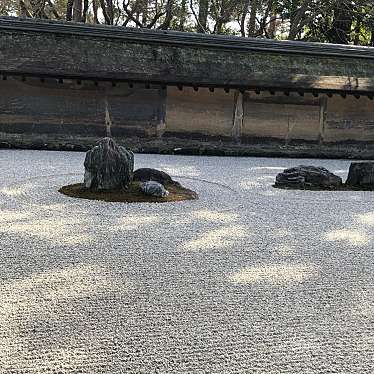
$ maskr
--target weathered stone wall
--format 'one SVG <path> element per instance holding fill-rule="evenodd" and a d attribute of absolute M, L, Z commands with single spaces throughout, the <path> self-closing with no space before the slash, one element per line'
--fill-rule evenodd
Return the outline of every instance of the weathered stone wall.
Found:
<path fill-rule="evenodd" d="M 165 136 L 196 137 L 208 136 L 211 137 L 231 138 L 232 132 L 233 120 L 234 91 L 227 93 L 222 89 L 216 89 L 213 94 L 206 88 L 202 88 L 195 92 L 192 88 L 186 87 L 181 91 L 171 86 L 167 91 L 166 112 L 166 121 Z"/>
<path fill-rule="evenodd" d="M 328 142 L 341 142 L 353 140 L 363 142 L 374 142 L 374 102 L 366 97 L 361 97 L 357 99 L 353 97 L 348 97 L 344 99 L 338 96 L 335 96 L 327 100 L 325 131 L 325 140 Z"/>
<path fill-rule="evenodd" d="M 216 89 L 212 92 L 205 88 L 198 89 L 169 87 L 165 89 L 155 86 L 147 88 L 139 84 L 132 87 L 125 83 L 119 83 L 114 87 L 109 83 L 101 82 L 97 85 L 88 81 L 79 84 L 75 81 L 64 80 L 63 85 L 55 79 L 45 79 L 27 78 L 25 82 L 20 78 L 9 78 L 5 81 L 0 81 L 0 143 L 32 148 L 69 149 L 71 144 L 85 147 L 108 133 L 139 151 L 170 152 L 181 149 L 194 153 L 224 154 L 227 149 L 229 154 L 283 154 L 321 156 L 338 155 L 342 157 L 354 157 L 344 142 L 356 143 L 358 152 L 374 142 L 374 101 L 364 97 L 356 98 L 348 95 L 345 99 L 336 94 L 331 98 L 321 94 L 318 98 L 309 93 L 302 96 L 295 93 L 285 95 L 282 91 L 271 94 L 265 91 L 258 94 L 251 92 L 241 93 L 235 90 Z M 306 151 L 305 144 L 314 144 L 314 151 Z M 366 158 L 374 156 L 374 149 L 363 154 Z M 294 143 L 303 148 L 290 148 Z"/>
<path fill-rule="evenodd" d="M 319 137 L 320 117 L 320 108 L 319 99 L 314 97 L 310 94 L 305 94 L 304 98 L 295 93 L 290 93 L 290 97 L 282 94 L 272 95 L 269 93 L 262 93 L 259 95 L 254 94 L 249 95 L 245 95 L 244 106 L 244 119 L 242 135 L 247 138 L 272 138 L 285 140 L 285 142 L 295 140 L 318 141 Z"/>
<path fill-rule="evenodd" d="M 234 92 L 227 93 L 223 90 L 216 90 L 212 92 L 206 89 L 201 89 L 196 92 L 192 89 L 179 90 L 172 88 L 167 90 L 166 113 L 166 134 L 182 135 L 186 137 L 208 136 L 213 137 L 229 138 L 243 142 L 277 140 L 286 144 L 293 141 L 322 143 L 359 142 L 374 142 L 374 101 L 363 96 L 357 99 L 353 96 L 342 97 L 337 95 L 330 98 L 326 94 L 315 97 L 311 94 L 300 95 L 296 93 L 291 93 L 287 96 L 282 92 L 278 92 L 273 95 L 267 92 L 255 93 L 244 93 L 242 101 L 242 121 L 237 140 L 234 135 L 236 98 Z"/>
<path fill-rule="evenodd" d="M 278 41 L 115 27 L 0 17 L 0 146 L 10 146 L 55 149 L 85 149 L 101 137 L 109 134 L 135 150 L 153 152 L 173 152 L 221 154 L 292 155 L 351 157 L 374 157 L 374 48 Z"/>
<path fill-rule="evenodd" d="M 79 84 L 73 81 L 64 80 L 64 84 L 59 84 L 56 79 L 47 79 L 43 83 L 38 79 L 29 78 L 24 82 L 20 79 L 9 78 L 5 81 L 0 81 L 0 132 L 8 133 L 59 134 L 67 136 L 81 135 L 103 137 L 107 132 L 115 136 L 156 136 L 164 129 L 166 91 L 159 88 L 144 89 L 137 86 L 130 88 L 125 84 L 114 87 L 107 83 L 101 83 L 98 87 L 92 82 L 86 82 Z"/>

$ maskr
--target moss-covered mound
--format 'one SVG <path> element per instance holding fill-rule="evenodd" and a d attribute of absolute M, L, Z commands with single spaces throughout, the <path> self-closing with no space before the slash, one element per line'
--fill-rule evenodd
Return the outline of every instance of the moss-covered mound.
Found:
<path fill-rule="evenodd" d="M 175 202 L 180 201 L 197 199 L 198 197 L 197 193 L 178 184 L 166 184 L 165 188 L 169 191 L 169 195 L 164 197 L 154 197 L 145 195 L 141 190 L 139 182 L 132 182 L 127 189 L 119 190 L 108 190 L 104 191 L 100 190 L 92 190 L 85 187 L 83 183 L 74 184 L 65 186 L 59 189 L 59 192 L 70 197 L 111 202 L 134 203 L 140 202 L 153 203 Z"/>

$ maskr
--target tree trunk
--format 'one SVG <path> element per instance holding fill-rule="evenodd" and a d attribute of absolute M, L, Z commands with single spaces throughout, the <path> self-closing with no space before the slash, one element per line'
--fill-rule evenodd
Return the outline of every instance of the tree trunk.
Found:
<path fill-rule="evenodd" d="M 178 30 L 181 31 L 185 31 L 184 28 L 185 28 L 185 24 L 187 16 L 187 0 L 182 0 L 181 3 L 181 12 L 180 17 Z"/>
<path fill-rule="evenodd" d="M 95 24 L 99 24 L 98 15 L 98 7 L 97 0 L 93 0 L 92 2 L 93 8 L 94 22 Z"/>
<path fill-rule="evenodd" d="M 107 12 L 109 19 L 109 24 L 112 25 L 113 25 L 114 21 L 114 10 L 113 1 L 111 0 L 107 0 Z"/>
<path fill-rule="evenodd" d="M 198 22 L 197 31 L 201 33 L 205 33 L 207 28 L 207 22 L 209 7 L 209 0 L 199 0 L 199 5 Z"/>
<path fill-rule="evenodd" d="M 355 45 L 359 45 L 360 43 L 360 35 L 361 25 L 361 21 L 357 20 L 356 22 L 357 22 L 355 29 L 354 44 Z"/>
<path fill-rule="evenodd" d="M 274 39 L 276 34 L 276 26 L 277 26 L 276 22 L 277 18 L 276 14 L 273 14 L 270 19 L 270 21 L 268 29 L 268 34 L 269 38 Z"/>
<path fill-rule="evenodd" d="M 167 30 L 170 26 L 171 21 L 173 17 L 173 10 L 174 0 L 168 0 L 168 1 L 166 5 L 166 13 L 165 18 L 163 22 L 160 26 L 159 28 L 162 29 Z"/>
<path fill-rule="evenodd" d="M 252 37 L 255 36 L 256 32 L 256 19 L 258 7 L 258 0 L 251 0 L 251 9 L 249 22 L 248 27 L 248 36 Z"/>
<path fill-rule="evenodd" d="M 82 0 L 74 0 L 73 13 L 73 21 L 76 22 L 81 22 L 82 20 Z"/>
<path fill-rule="evenodd" d="M 67 21 L 71 21 L 72 20 L 73 6 L 74 0 L 68 0 L 67 3 L 66 15 L 66 19 Z"/>
<path fill-rule="evenodd" d="M 87 20 L 87 14 L 89 5 L 88 0 L 84 0 L 83 7 L 82 22 L 84 22 L 84 24 Z"/>
<path fill-rule="evenodd" d="M 244 37 L 246 36 L 245 23 L 249 8 L 250 0 L 246 0 L 241 17 L 240 24 L 241 36 Z"/>
<path fill-rule="evenodd" d="M 303 26 L 304 25 L 302 21 L 305 19 L 305 16 L 311 2 L 311 0 L 304 0 L 304 1 L 300 7 L 294 12 L 292 12 L 293 14 L 290 21 L 291 22 L 290 29 L 288 37 L 289 40 L 295 40 L 297 36 L 300 32 L 302 30 Z"/>
<path fill-rule="evenodd" d="M 108 14 L 105 2 L 105 0 L 98 0 L 100 1 L 100 5 L 102 10 L 105 21 L 106 24 L 109 25 L 111 24 L 111 20 L 109 14 Z"/>
<path fill-rule="evenodd" d="M 149 15 L 148 13 L 149 9 L 149 5 L 148 0 L 144 0 L 146 1 L 142 2 L 141 10 L 140 11 L 142 16 L 141 21 L 142 24 L 145 25 L 147 24 Z"/>
<path fill-rule="evenodd" d="M 349 44 L 350 40 L 350 35 L 352 27 L 353 20 L 352 9 L 347 8 L 347 4 L 345 7 L 342 7 L 338 4 L 334 10 L 334 17 L 332 27 L 329 33 L 329 42 L 339 44 Z"/>
<path fill-rule="evenodd" d="M 19 3 L 19 16 L 24 18 L 28 17 L 29 18 L 33 17 L 32 16 L 28 10 L 23 0 L 20 0 Z"/>
<path fill-rule="evenodd" d="M 214 29 L 214 33 L 217 34 L 221 34 L 223 29 L 223 25 L 224 25 L 222 18 L 219 18 L 216 23 Z"/>
<path fill-rule="evenodd" d="M 273 4 L 272 0 L 268 0 L 268 5 L 264 14 L 262 18 L 260 23 L 260 27 L 258 31 L 258 35 L 265 35 L 266 38 L 269 38 L 267 31 L 267 20 L 272 9 L 273 5 Z"/>

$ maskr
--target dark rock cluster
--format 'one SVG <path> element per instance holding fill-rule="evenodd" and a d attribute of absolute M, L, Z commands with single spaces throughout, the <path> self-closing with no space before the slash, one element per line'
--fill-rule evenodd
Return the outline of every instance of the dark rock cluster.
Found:
<path fill-rule="evenodd" d="M 286 169 L 281 173 L 276 176 L 275 186 L 283 188 L 299 188 L 301 189 L 310 188 L 335 189 L 342 185 L 342 179 L 326 169 L 322 167 L 308 166 L 301 165 L 292 168 Z"/>
<path fill-rule="evenodd" d="M 322 167 L 308 166 L 302 165 L 287 169 L 277 175 L 274 187 L 283 188 L 306 189 L 326 189 L 335 190 L 339 189 L 348 190 L 374 190 L 374 162 L 353 162 L 350 166 L 347 180 L 344 184 L 341 178 Z"/>
<path fill-rule="evenodd" d="M 120 190 L 128 187 L 132 181 L 141 182 L 141 189 L 144 194 L 157 197 L 163 197 L 168 195 L 168 191 L 164 187 L 169 184 L 178 185 L 180 184 L 172 180 L 172 178 L 165 172 L 149 168 L 143 168 L 139 169 L 134 172 L 134 154 L 118 144 L 111 137 L 107 137 L 100 140 L 97 145 L 87 152 L 84 163 L 85 170 L 84 183 L 86 188 L 94 190 Z"/>

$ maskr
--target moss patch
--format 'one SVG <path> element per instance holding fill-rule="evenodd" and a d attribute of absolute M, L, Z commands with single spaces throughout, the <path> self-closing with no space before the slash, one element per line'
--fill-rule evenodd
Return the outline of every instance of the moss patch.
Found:
<path fill-rule="evenodd" d="M 193 200 L 198 198 L 197 193 L 178 184 L 166 184 L 165 188 L 169 191 L 169 195 L 165 197 L 154 197 L 145 195 L 141 190 L 139 182 L 132 182 L 127 189 L 119 190 L 109 190 L 105 191 L 99 190 L 92 190 L 87 188 L 81 183 L 64 186 L 59 189 L 59 192 L 70 197 L 111 202 L 134 203 L 146 202 L 147 203 L 157 203 L 174 202 L 188 200 Z"/>

